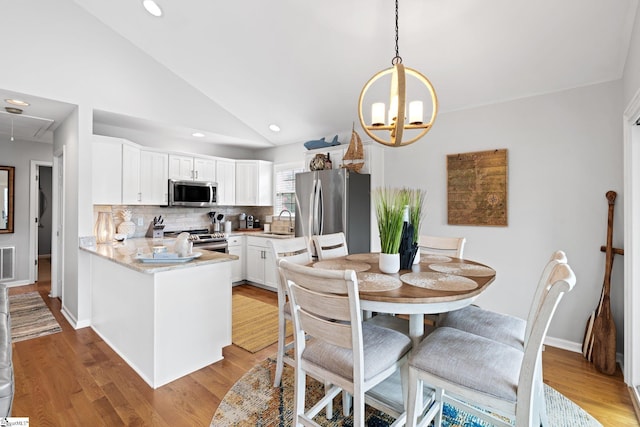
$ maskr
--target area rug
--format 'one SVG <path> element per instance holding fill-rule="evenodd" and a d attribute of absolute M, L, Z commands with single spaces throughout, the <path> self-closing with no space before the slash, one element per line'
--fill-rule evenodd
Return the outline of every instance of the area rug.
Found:
<path fill-rule="evenodd" d="M 38 292 L 24 293 L 26 294 L 11 295 L 9 298 L 9 307 L 11 319 L 11 328 L 12 342 L 18 342 L 60 332 L 62 329 L 45 303 Z"/>
<path fill-rule="evenodd" d="M 232 343 L 244 349 L 254 353 L 276 342 L 278 338 L 278 307 L 252 298 L 234 294 L 232 302 Z M 288 321 L 287 330 L 287 336 L 292 335 L 292 327 Z"/>
<path fill-rule="evenodd" d="M 251 426 L 287 427 L 292 425 L 293 395 L 293 369 L 285 365 L 281 388 L 273 388 L 273 377 L 275 370 L 275 359 L 269 358 L 248 371 L 226 394 L 215 413 L 211 422 L 211 427 L 221 427 L 232 426 L 236 427 Z M 552 388 L 545 385 L 545 395 L 550 425 L 556 427 L 603 427 L 594 418 L 577 405 Z M 445 404 L 443 412 L 443 427 L 490 427 L 491 425 L 471 415 Z M 323 410 L 315 419 L 320 425 L 333 427 L 342 426 L 352 426 L 352 418 L 342 416 L 341 398 L 336 398 L 334 405 L 334 415 L 332 420 L 326 420 Z M 388 427 L 395 419 L 367 405 L 366 410 L 366 425 L 370 427 Z M 307 400 L 317 400 L 324 393 L 322 384 L 308 377 L 307 384 Z"/>

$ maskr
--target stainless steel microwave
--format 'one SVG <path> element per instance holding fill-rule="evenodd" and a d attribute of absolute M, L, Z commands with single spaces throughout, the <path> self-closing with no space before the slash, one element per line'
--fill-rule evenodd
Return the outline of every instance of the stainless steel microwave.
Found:
<path fill-rule="evenodd" d="M 198 181 L 179 180 L 169 179 L 168 190 L 168 206 L 198 207 L 211 207 L 217 205 L 217 183 Z"/>

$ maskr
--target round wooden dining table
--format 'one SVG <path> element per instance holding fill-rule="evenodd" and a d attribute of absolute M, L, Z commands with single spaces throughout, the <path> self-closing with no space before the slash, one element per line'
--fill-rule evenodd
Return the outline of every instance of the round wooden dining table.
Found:
<path fill-rule="evenodd" d="M 414 342 L 419 342 L 424 334 L 424 315 L 441 313 L 460 309 L 472 303 L 495 280 L 496 272 L 492 268 L 474 261 L 439 255 L 421 254 L 419 263 L 413 265 L 410 270 L 402 270 L 393 274 L 382 273 L 378 266 L 379 253 L 361 253 L 333 259 L 314 262 L 312 267 L 343 270 L 354 269 L 358 278 L 361 310 L 369 312 L 409 315 L 409 333 Z"/>

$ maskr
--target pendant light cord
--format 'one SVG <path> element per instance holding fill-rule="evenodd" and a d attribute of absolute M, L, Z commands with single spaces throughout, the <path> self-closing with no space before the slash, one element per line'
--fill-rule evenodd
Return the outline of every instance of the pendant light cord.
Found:
<path fill-rule="evenodd" d="M 398 5 L 399 1 L 395 0 L 395 57 L 393 57 L 391 62 L 393 66 L 399 63 L 402 63 L 402 59 L 399 55 L 399 34 L 398 15 L 399 17 L 398 10 Z"/>

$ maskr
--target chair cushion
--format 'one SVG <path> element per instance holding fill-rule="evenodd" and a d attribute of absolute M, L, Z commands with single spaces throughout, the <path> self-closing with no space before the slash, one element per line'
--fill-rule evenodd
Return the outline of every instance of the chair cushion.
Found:
<path fill-rule="evenodd" d="M 510 346 L 470 333 L 453 328 L 445 327 L 440 327 L 426 337 L 412 352 L 409 358 L 410 366 L 457 384 L 495 397 L 515 403 L 519 375 L 524 353 Z"/>
<path fill-rule="evenodd" d="M 364 381 L 368 380 L 391 366 L 404 356 L 411 348 L 412 344 L 410 338 L 399 332 L 371 324 L 362 323 L 364 362 Z M 351 350 L 333 345 L 312 338 L 307 341 L 305 349 L 302 355 L 302 359 L 328 370 L 353 381 L 353 356 Z"/>
<path fill-rule="evenodd" d="M 516 317 L 492 311 L 483 309 L 475 305 L 471 305 L 464 308 L 441 315 L 438 321 L 438 326 L 451 327 L 491 339 L 510 346 L 524 352 L 524 339 L 526 327 L 526 321 Z"/>

